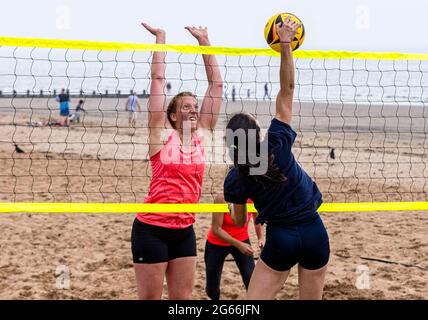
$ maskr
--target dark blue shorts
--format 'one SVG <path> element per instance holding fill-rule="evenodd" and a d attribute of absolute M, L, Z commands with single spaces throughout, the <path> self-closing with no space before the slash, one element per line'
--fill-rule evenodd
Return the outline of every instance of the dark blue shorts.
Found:
<path fill-rule="evenodd" d="M 133 261 L 135 263 L 148 263 L 146 264 L 166 262 L 177 258 L 193 256 L 197 256 L 196 240 L 195 233 L 192 225 L 184 229 L 170 229 L 147 224 L 135 219 L 133 224 L 131 238 Z"/>
<path fill-rule="evenodd" d="M 313 221 L 289 227 L 272 225 L 267 224 L 266 233 L 266 242 L 260 257 L 267 266 L 277 271 L 285 271 L 290 269 L 298 263 L 302 267 L 309 270 L 315 270 L 324 267 L 328 262 L 330 253 L 329 240 L 327 232 L 319 215 Z"/>

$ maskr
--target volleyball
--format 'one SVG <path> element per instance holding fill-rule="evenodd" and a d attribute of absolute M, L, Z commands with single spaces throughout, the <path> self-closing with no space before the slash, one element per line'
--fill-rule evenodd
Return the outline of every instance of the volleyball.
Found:
<path fill-rule="evenodd" d="M 293 51 L 299 48 L 303 44 L 305 36 L 305 32 L 304 25 L 298 17 L 293 14 L 289 13 L 279 13 L 281 14 L 276 14 L 270 18 L 266 24 L 264 31 L 264 35 L 267 42 L 270 47 L 275 51 L 280 52 L 280 40 L 277 34 L 276 29 L 276 25 L 280 23 L 284 22 L 287 17 L 290 16 L 291 20 L 299 23 L 302 25 L 298 29 L 296 35 L 291 43 L 291 47 Z"/>

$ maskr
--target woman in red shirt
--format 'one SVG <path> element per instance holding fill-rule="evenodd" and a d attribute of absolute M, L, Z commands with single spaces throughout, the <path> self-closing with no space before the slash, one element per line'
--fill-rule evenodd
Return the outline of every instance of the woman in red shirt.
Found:
<path fill-rule="evenodd" d="M 207 236 L 204 259 L 206 268 L 206 294 L 213 300 L 219 300 L 220 296 L 220 286 L 222 270 L 226 256 L 232 255 L 239 270 L 246 289 L 248 289 L 249 282 L 255 265 L 254 260 L 254 251 L 250 243 L 248 231 L 249 221 L 253 218 L 259 248 L 262 249 L 264 243 L 263 230 L 260 224 L 255 224 L 255 219 L 258 213 L 248 213 L 247 223 L 242 228 L 235 225 L 229 212 L 223 213 L 212 213 L 212 224 Z M 224 199 L 223 194 L 217 194 L 215 201 L 217 203 L 224 203 Z M 250 199 L 247 203 L 252 203 Z"/>

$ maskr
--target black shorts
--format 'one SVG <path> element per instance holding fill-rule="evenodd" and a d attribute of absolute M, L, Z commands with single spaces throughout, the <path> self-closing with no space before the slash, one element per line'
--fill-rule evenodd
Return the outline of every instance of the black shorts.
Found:
<path fill-rule="evenodd" d="M 133 224 L 131 238 L 133 262 L 138 264 L 145 263 L 149 264 L 156 263 L 167 262 L 171 260 L 183 257 L 197 256 L 196 240 L 195 233 L 192 225 L 184 229 L 171 229 L 147 224 L 135 219 Z"/>
<path fill-rule="evenodd" d="M 260 257 L 267 266 L 277 271 L 285 271 L 290 269 L 297 263 L 302 267 L 309 270 L 314 270 L 322 268 L 328 263 L 330 252 L 328 235 L 321 218 L 317 215 L 315 220 L 290 227 L 271 225 L 267 224 L 266 233 L 266 242 Z"/>

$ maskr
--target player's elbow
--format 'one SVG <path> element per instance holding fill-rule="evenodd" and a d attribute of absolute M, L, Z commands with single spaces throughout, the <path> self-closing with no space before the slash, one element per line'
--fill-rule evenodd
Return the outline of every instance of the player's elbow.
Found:
<path fill-rule="evenodd" d="M 288 97 L 293 96 L 295 88 L 295 86 L 294 84 L 290 84 L 283 87 L 281 87 L 281 89 L 279 93 L 279 96 L 283 98 L 287 98 Z"/>
<path fill-rule="evenodd" d="M 287 83 L 282 89 L 283 92 L 284 90 L 284 94 L 287 95 L 292 95 L 294 93 L 295 87 L 295 83 L 293 82 L 289 82 L 291 83 Z"/>
<path fill-rule="evenodd" d="M 220 82 L 212 82 L 209 86 L 209 92 L 212 97 L 222 97 L 223 91 L 223 84 L 220 80 Z"/>
<path fill-rule="evenodd" d="M 220 192 L 216 194 L 214 198 L 214 203 L 216 204 L 220 204 L 225 203 L 224 196 L 225 195 L 221 192 Z"/>
<path fill-rule="evenodd" d="M 220 79 L 220 81 L 215 81 L 211 84 L 214 89 L 218 90 L 223 91 L 223 83 Z"/>
<path fill-rule="evenodd" d="M 220 227 L 222 226 L 214 226 L 213 225 L 212 230 L 214 234 L 214 235 L 219 236 L 220 236 L 222 228 Z"/>
<path fill-rule="evenodd" d="M 165 79 L 164 75 L 160 72 L 157 72 L 155 71 L 151 73 L 151 77 L 152 81 L 159 80 L 163 80 Z"/>

